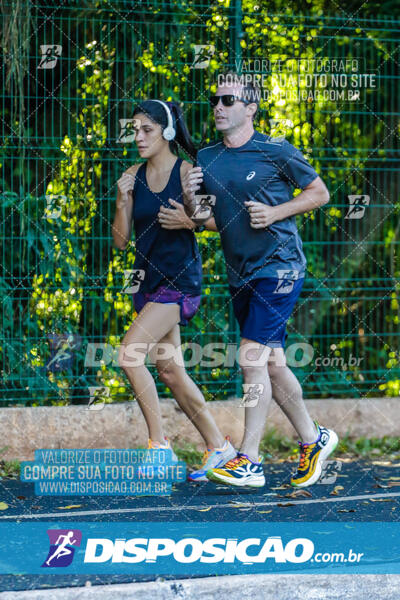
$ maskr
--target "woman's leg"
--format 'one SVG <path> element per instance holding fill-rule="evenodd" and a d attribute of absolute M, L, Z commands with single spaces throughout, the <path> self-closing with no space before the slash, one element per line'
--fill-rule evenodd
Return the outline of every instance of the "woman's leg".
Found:
<path fill-rule="evenodd" d="M 160 340 L 160 344 L 171 344 L 170 358 L 155 360 L 160 379 L 170 388 L 178 404 L 201 434 L 208 448 L 221 448 L 224 444 L 224 439 L 217 426 L 208 408 L 203 395 L 199 389 L 187 373 L 184 366 L 181 348 L 180 325 L 176 325 Z M 158 350 L 155 346 L 153 353 Z"/>
<path fill-rule="evenodd" d="M 154 380 L 144 363 L 147 354 L 151 348 L 150 344 L 158 343 L 170 330 L 176 326 L 180 319 L 179 304 L 165 304 L 149 302 L 142 309 L 121 342 L 118 359 L 118 363 L 124 370 L 131 384 L 149 430 L 149 437 L 154 442 L 165 443 L 158 396 Z"/>

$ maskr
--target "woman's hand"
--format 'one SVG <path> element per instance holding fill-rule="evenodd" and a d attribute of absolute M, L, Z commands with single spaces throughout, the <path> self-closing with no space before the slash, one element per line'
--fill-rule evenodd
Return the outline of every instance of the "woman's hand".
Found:
<path fill-rule="evenodd" d="M 117 200 L 116 204 L 118 209 L 122 209 L 126 208 L 132 199 L 132 193 L 134 185 L 135 177 L 126 172 L 117 180 L 118 192 Z"/>
<path fill-rule="evenodd" d="M 183 205 L 170 198 L 169 197 L 169 202 L 174 208 L 167 208 L 162 205 L 158 214 L 158 219 L 162 227 L 166 229 L 190 229 L 192 230 L 196 227 L 192 220 L 188 217 L 186 213 Z"/>
<path fill-rule="evenodd" d="M 257 229 L 264 229 L 275 222 L 275 221 L 279 220 L 276 208 L 259 202 L 251 201 L 247 201 L 243 204 L 245 204 L 247 208 L 250 215 L 250 224 L 252 228 Z"/>

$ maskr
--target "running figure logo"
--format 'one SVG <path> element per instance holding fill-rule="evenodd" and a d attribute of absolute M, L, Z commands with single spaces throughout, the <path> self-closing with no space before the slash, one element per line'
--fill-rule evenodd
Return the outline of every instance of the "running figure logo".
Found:
<path fill-rule="evenodd" d="M 46 531 L 49 537 L 50 545 L 48 555 L 45 561 L 41 566 L 44 567 L 65 567 L 71 565 L 75 552 L 75 547 L 80 547 L 83 533 L 79 530 L 72 529 L 70 530 L 52 529 Z"/>
<path fill-rule="evenodd" d="M 367 206 L 369 206 L 370 201 L 370 197 L 367 195 L 348 195 L 349 204 L 349 208 L 347 214 L 345 215 L 345 219 L 361 219 L 364 215 Z"/>
<path fill-rule="evenodd" d="M 61 58 L 62 49 L 62 45 L 40 45 L 42 56 L 39 65 L 36 67 L 39 69 L 53 69 L 56 65 L 59 58 Z"/>
<path fill-rule="evenodd" d="M 215 206 L 216 200 L 216 195 L 195 195 L 195 207 L 194 211 L 192 215 L 193 218 L 203 219 L 211 217 L 212 208 L 210 207 Z"/>
<path fill-rule="evenodd" d="M 54 333 L 47 336 L 49 341 L 51 356 L 45 366 L 46 371 L 54 372 L 71 369 L 73 365 L 74 354 L 73 351 L 79 350 L 81 343 L 81 337 L 77 334 L 66 333 L 64 334 L 58 334 Z"/>
<path fill-rule="evenodd" d="M 131 118 L 125 119 L 119 119 L 120 127 L 120 132 L 118 137 L 115 143 L 133 143 L 135 139 L 137 132 L 140 128 L 142 122 L 138 119 Z"/>
<path fill-rule="evenodd" d="M 243 397 L 241 402 L 238 406 L 245 407 L 253 407 L 257 406 L 264 389 L 264 384 L 246 384 L 242 384 L 243 390 Z"/>
<path fill-rule="evenodd" d="M 124 281 L 122 291 L 124 293 L 131 293 L 133 294 L 138 292 L 141 284 L 145 277 L 145 271 L 142 269 L 132 269 L 128 270 L 124 270 Z"/>
<path fill-rule="evenodd" d="M 45 211 L 45 213 L 41 218 L 52 219 L 56 219 L 60 217 L 63 205 L 65 205 L 67 201 L 67 197 L 64 195 L 46 195 L 45 197 L 47 204 Z"/>
<path fill-rule="evenodd" d="M 290 293 L 293 289 L 295 281 L 298 279 L 298 270 L 289 269 L 287 270 L 277 270 L 278 277 L 278 281 L 277 286 L 273 293 Z"/>
<path fill-rule="evenodd" d="M 194 45 L 194 52 L 195 54 L 193 64 L 192 62 L 191 68 L 202 69 L 207 68 L 209 65 L 211 57 L 214 55 L 215 50 L 215 46 L 211 45 Z"/>

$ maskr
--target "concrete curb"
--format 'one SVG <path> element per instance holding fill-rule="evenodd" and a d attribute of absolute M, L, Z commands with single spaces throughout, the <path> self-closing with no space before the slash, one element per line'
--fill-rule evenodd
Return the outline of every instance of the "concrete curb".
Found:
<path fill-rule="evenodd" d="M 0 411 L 0 437 L 3 446 L 8 446 L 8 450 L 0 456 L 4 460 L 33 460 L 35 450 L 39 448 L 134 448 L 147 446 L 147 429 L 137 402 L 107 404 L 100 410 L 87 410 L 86 405 L 77 405 L 53 407 L 7 407 Z M 323 424 L 334 428 L 340 437 L 348 433 L 353 437 L 367 437 L 398 436 L 398 423 L 400 419 L 400 403 L 398 398 L 366 398 L 360 399 L 340 399 L 306 400 L 306 404 L 312 417 Z M 164 398 L 160 403 L 165 431 L 174 443 L 190 442 L 198 445 L 199 450 L 205 447 L 198 432 L 173 400 Z M 244 423 L 244 408 L 240 406 L 240 399 L 207 403 L 222 433 L 230 436 L 234 445 L 238 446 L 242 439 Z M 295 431 L 280 409 L 273 402 L 267 422 L 267 427 L 274 427 L 281 433 L 296 439 Z"/>
<path fill-rule="evenodd" d="M 116 600 L 188 600 L 240 600 L 312 600 L 336 600 L 340 599 L 353 600 L 398 600 L 400 596 L 400 575 L 285 575 L 260 575 L 227 576 L 158 582 L 124 584 L 41 590 L 31 590 L 20 592 L 0 592 L 0 600 L 108 600 L 112 598 Z"/>

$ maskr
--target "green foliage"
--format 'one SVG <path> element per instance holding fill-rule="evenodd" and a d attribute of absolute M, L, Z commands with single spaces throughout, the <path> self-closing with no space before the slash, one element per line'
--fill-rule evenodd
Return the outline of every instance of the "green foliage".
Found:
<path fill-rule="evenodd" d="M 18 479 L 20 474 L 20 464 L 18 460 L 6 461 L 0 461 L 0 478 L 14 479 Z"/>
<path fill-rule="evenodd" d="M 362 437 L 355 440 L 347 436 L 339 439 L 339 443 L 335 454 L 344 454 L 359 457 L 370 458 L 374 456 L 384 456 L 399 455 L 400 451 L 400 437 L 393 437 L 385 436 L 381 438 L 370 438 Z"/>
<path fill-rule="evenodd" d="M 197 468 L 201 466 L 203 453 L 197 450 L 196 446 L 194 444 L 186 443 L 187 444 L 175 445 L 175 443 L 173 447 L 175 452 L 179 460 L 185 461 L 189 465 Z"/>
<path fill-rule="evenodd" d="M 225 0 L 210 4 L 202 0 L 142 3 L 133 20 L 127 3 L 114 0 L 83 7 L 77 1 L 42 23 L 45 37 L 54 40 L 54 28 L 66 33 L 60 69 L 38 75 L 22 77 L 28 56 L 36 57 L 36 38 L 27 32 L 31 18 L 43 18 L 32 5 L 23 24 L 24 45 L 18 45 L 16 26 L 7 18 L 2 47 L 22 48 L 14 57 L 6 56 L 8 101 L 3 105 L 3 122 L 7 125 L 0 150 L 3 185 L 1 200 L 4 244 L 0 280 L 0 297 L 4 313 L 0 352 L 4 401 L 36 404 L 88 402 L 88 385 L 106 386 L 110 393 L 105 402 L 131 400 L 133 391 L 118 366 L 104 363 L 98 370 L 83 368 L 87 342 L 105 342 L 116 348 L 135 317 L 130 296 L 122 292 L 123 271 L 132 268 L 136 248 L 133 240 L 124 252 L 112 247 L 111 228 L 115 207 L 115 181 L 126 168 L 139 160 L 133 145 L 117 143 L 119 119 L 128 118 L 136 101 L 150 97 L 181 102 L 192 134 L 198 143 L 217 137 L 206 100 L 220 70 L 238 67 L 247 59 L 282 61 L 266 72 L 266 86 L 273 94 L 263 99 L 256 125 L 261 132 L 270 133 L 270 119 L 289 119 L 294 123 L 287 138 L 304 152 L 325 181 L 332 195 L 327 207 L 296 217 L 309 264 L 302 305 L 290 321 L 290 340 L 312 343 L 316 357 L 363 358 L 360 366 L 318 367 L 314 362 L 296 371 L 307 397 L 400 395 L 399 337 L 399 207 L 395 178 L 395 140 L 391 139 L 395 70 L 392 19 L 375 20 L 376 2 L 361 6 L 354 0 L 348 1 L 347 10 L 357 12 L 357 20 L 349 20 L 342 14 L 332 14 L 328 0 L 301 1 L 294 6 L 277 0 L 242 0 L 242 14 L 235 14 L 235 3 Z M 299 76 L 301 61 L 317 57 L 362 58 L 364 71 L 382 74 L 379 90 L 361 103 L 338 105 L 332 101 L 280 99 L 279 74 Z M 238 342 L 239 336 L 229 300 L 223 255 L 217 234 L 207 232 L 197 235 L 203 258 L 204 279 L 202 308 L 182 334 L 183 342 Z M 208 400 L 241 394 L 238 369 L 224 366 L 211 370 L 197 365 L 189 370 Z M 44 368 L 49 357 L 48 333 L 79 333 L 83 339 L 72 370 L 49 373 Z M 345 221 L 349 194 L 370 194 L 371 206 L 362 220 Z M 207 69 L 193 69 L 193 50 L 196 43 L 215 47 Z M 46 196 L 62 197 L 60 218 L 46 217 Z M 24 113 L 23 89 L 30 98 L 30 115 Z M 392 2 L 381 3 L 379 15 L 392 12 Z M 170 394 L 159 382 L 159 393 Z M 293 81 L 285 92 L 297 90 Z M 21 109 L 16 111 L 15 93 Z"/>
<path fill-rule="evenodd" d="M 293 440 L 281 434 L 274 428 L 269 428 L 262 439 L 260 446 L 260 454 L 264 456 L 265 459 L 287 458 L 292 455 L 298 453 L 298 448 Z"/>

